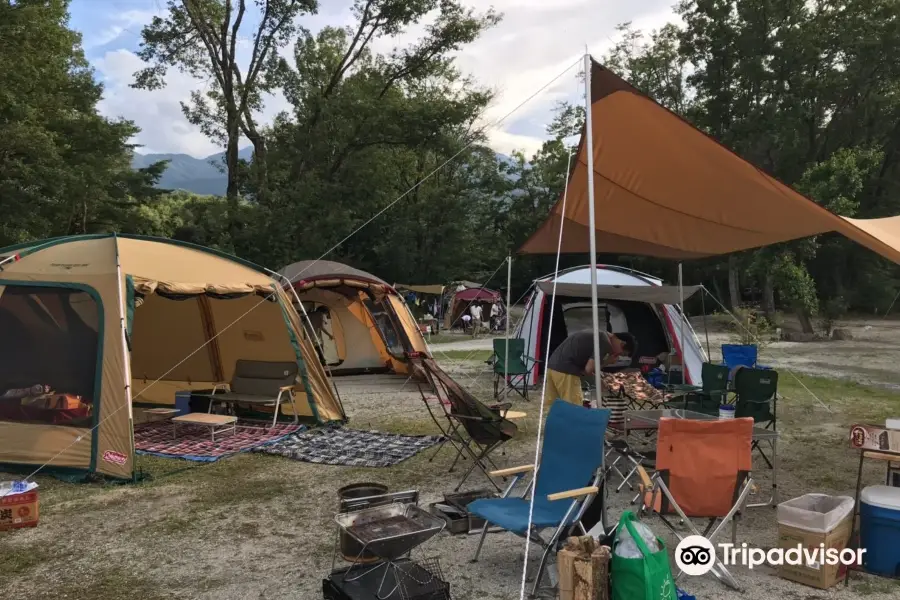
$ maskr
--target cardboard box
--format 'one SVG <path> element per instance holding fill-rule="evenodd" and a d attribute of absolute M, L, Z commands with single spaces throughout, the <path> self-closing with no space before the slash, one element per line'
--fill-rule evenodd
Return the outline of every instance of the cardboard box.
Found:
<path fill-rule="evenodd" d="M 778 547 L 785 550 L 795 548 L 799 545 L 810 550 L 819 548 L 820 544 L 824 544 L 826 549 L 835 548 L 839 551 L 843 549 L 848 545 L 852 530 L 853 514 L 846 517 L 835 529 L 828 533 L 814 532 L 779 524 L 778 535 Z M 827 589 L 840 582 L 846 577 L 846 566 L 838 564 L 833 566 L 822 564 L 800 565 L 793 565 L 783 564 L 778 569 L 779 575 L 785 579 L 820 589 Z"/>
<path fill-rule="evenodd" d="M 0 497 L 0 531 L 24 527 L 35 527 L 38 523 L 39 517 L 38 490 L 33 490 L 28 492 Z"/>

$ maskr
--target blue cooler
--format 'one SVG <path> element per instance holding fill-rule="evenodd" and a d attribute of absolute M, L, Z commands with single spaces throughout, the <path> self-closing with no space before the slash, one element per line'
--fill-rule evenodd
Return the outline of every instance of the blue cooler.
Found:
<path fill-rule="evenodd" d="M 866 569 L 874 573 L 893 576 L 900 575 L 900 488 L 879 485 L 866 487 L 861 493 L 860 502 L 860 548 L 867 549 L 863 556 L 863 562 Z"/>

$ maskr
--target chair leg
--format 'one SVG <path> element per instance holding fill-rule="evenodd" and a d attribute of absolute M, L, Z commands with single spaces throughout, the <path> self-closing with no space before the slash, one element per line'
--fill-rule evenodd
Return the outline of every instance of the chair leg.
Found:
<path fill-rule="evenodd" d="M 475 555 L 471 561 L 473 563 L 477 562 L 490 524 L 486 521 L 485 521 L 479 540 Z"/>
<path fill-rule="evenodd" d="M 552 539 L 550 544 L 548 543 L 542 555 L 536 575 L 531 594 L 533 597 L 537 595 L 537 591 L 540 585 L 547 563 L 550 553 L 553 547 L 554 542 Z"/>

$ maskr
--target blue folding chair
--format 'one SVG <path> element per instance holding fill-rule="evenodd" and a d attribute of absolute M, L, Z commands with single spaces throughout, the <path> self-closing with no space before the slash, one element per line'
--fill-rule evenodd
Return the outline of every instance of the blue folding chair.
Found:
<path fill-rule="evenodd" d="M 578 528 L 583 536 L 587 531 L 581 521 L 596 496 L 602 504 L 606 500 L 602 488 L 603 481 L 604 437 L 610 416 L 609 409 L 590 409 L 557 399 L 552 406 L 547 419 L 540 465 L 536 474 L 520 498 L 512 496 L 513 488 L 529 473 L 535 470 L 534 464 L 493 471 L 491 476 L 512 477 L 501 498 L 476 500 L 468 505 L 467 511 L 484 519 L 485 523 L 473 562 L 477 561 L 490 524 L 523 537 L 527 534 L 530 501 L 528 491 L 534 489 L 534 502 L 531 538 L 544 548 L 532 592 L 536 595 L 550 552 L 559 549 L 572 529 Z M 601 505 L 601 522 L 606 528 L 605 505 Z M 548 529 L 553 532 L 547 541 L 540 534 Z"/>
<path fill-rule="evenodd" d="M 744 367 L 755 368 L 758 360 L 758 346 L 751 344 L 722 344 L 721 349 L 724 364 L 732 371 L 738 367 Z"/>

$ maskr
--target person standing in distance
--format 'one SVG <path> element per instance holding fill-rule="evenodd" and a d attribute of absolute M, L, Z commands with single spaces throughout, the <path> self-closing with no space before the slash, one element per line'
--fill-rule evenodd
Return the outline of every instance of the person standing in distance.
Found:
<path fill-rule="evenodd" d="M 577 405 L 582 405 L 583 399 L 581 384 L 581 377 L 592 376 L 597 367 L 593 351 L 593 331 L 583 330 L 568 336 L 553 352 L 548 362 L 545 376 L 547 380 L 546 395 L 551 402 L 558 398 Z M 637 340 L 628 332 L 616 333 L 599 332 L 600 368 L 613 364 L 622 356 L 631 357 L 635 355 L 637 348 Z"/>

